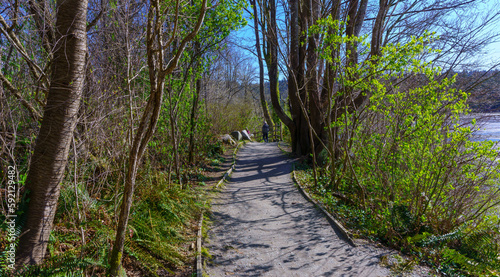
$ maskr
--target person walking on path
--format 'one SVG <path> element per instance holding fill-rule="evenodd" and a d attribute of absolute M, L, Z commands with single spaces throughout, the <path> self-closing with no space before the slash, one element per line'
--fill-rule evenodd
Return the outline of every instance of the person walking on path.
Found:
<path fill-rule="evenodd" d="M 268 142 L 269 125 L 268 125 L 266 121 L 264 121 L 264 123 L 262 127 L 262 131 L 263 137 L 264 142 Z"/>

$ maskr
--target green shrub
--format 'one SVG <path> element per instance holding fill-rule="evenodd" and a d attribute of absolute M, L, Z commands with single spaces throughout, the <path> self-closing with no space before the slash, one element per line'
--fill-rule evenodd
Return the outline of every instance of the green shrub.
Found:
<path fill-rule="evenodd" d="M 413 38 L 405 44 L 388 45 L 383 48 L 381 55 L 375 56 L 361 66 L 351 66 L 332 53 L 340 53 L 346 44 L 356 43 L 370 49 L 364 38 L 342 37 L 327 30 L 343 28 L 345 23 L 327 18 L 311 28 L 311 32 L 324 35 L 322 56 L 330 62 L 338 73 L 336 80 L 338 88 L 334 95 L 336 100 L 365 95 L 369 99 L 362 108 L 352 108 L 347 101 L 332 104 L 332 108 L 341 111 L 330 117 L 332 124 L 326 127 L 332 136 L 325 170 L 320 170 L 316 191 L 333 195 L 345 195 L 341 199 L 350 201 L 338 202 L 334 210 L 346 216 L 346 221 L 362 230 L 367 236 L 374 237 L 408 252 L 419 251 L 418 239 L 435 239 L 443 243 L 432 246 L 439 249 L 442 262 L 464 272 L 472 272 L 469 266 L 480 264 L 485 267 L 479 271 L 497 270 L 500 260 L 493 253 L 498 253 L 498 233 L 485 233 L 492 225 L 486 223 L 500 204 L 500 171 L 499 154 L 491 141 L 471 141 L 476 126 L 474 121 L 465 123 L 459 119 L 468 113 L 467 94 L 452 87 L 456 77 L 446 78 L 441 69 L 418 59 L 424 54 L 438 53 L 427 46 L 435 38 L 429 33 L 420 38 Z M 323 200 L 329 201 L 328 196 L 322 196 Z"/>

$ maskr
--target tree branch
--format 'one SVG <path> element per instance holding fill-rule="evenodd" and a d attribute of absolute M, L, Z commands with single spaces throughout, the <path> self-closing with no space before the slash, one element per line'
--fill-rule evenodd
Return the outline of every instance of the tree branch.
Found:
<path fill-rule="evenodd" d="M 27 108 L 30 113 L 32 118 L 36 121 L 40 121 L 41 117 L 40 113 L 27 101 L 23 98 L 21 94 L 12 84 L 2 73 L 0 70 L 0 79 L 9 91 L 19 100 L 20 100 L 21 104 Z"/>

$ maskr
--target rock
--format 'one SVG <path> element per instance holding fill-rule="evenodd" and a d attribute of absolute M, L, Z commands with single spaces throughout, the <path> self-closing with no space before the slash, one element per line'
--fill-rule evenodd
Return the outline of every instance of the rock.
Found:
<path fill-rule="evenodd" d="M 238 131 L 235 131 L 231 132 L 231 136 L 237 141 L 240 141 L 242 138 L 242 134 Z"/>
<path fill-rule="evenodd" d="M 219 138 L 223 143 L 232 145 L 236 145 L 236 143 L 233 139 L 229 134 L 226 134 Z"/>
<path fill-rule="evenodd" d="M 241 133 L 244 140 L 250 140 L 251 142 L 251 138 L 250 136 L 246 130 L 243 130 Z"/>

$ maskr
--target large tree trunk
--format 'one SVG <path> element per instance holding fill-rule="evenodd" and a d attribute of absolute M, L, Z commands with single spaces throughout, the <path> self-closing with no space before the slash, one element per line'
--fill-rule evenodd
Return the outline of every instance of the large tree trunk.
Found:
<path fill-rule="evenodd" d="M 310 139 L 310 145 L 313 156 L 313 162 L 315 162 L 315 151 L 321 152 L 322 148 L 320 140 L 322 139 L 324 127 L 323 113 L 323 106 L 320 97 L 320 89 L 318 72 L 319 62 L 318 48 L 319 44 L 319 34 L 313 34 L 308 36 L 307 57 L 306 62 L 307 66 L 305 83 L 308 99 L 310 127 L 312 127 L 315 135 Z M 307 9 L 310 13 L 309 18 L 309 26 L 312 26 L 318 20 L 320 15 L 319 4 L 317 0 L 306 1 Z"/>
<path fill-rule="evenodd" d="M 291 134 L 295 134 L 295 126 L 293 121 L 285 112 L 281 106 L 278 87 L 278 66 L 277 51 L 278 43 L 276 19 L 276 9 L 275 0 L 271 0 L 269 3 L 265 2 L 263 7 L 265 16 L 263 16 L 265 24 L 270 27 L 266 28 L 262 27 L 265 32 L 265 36 L 264 41 L 267 42 L 267 48 L 265 44 L 264 49 L 268 51 L 264 54 L 268 67 L 270 83 L 270 87 L 271 101 L 274 111 L 278 117 L 287 127 L 290 131 Z"/>
<path fill-rule="evenodd" d="M 268 38 L 267 36 L 269 52 L 268 53 L 269 57 L 267 65 L 268 65 L 268 72 L 270 87 L 270 94 L 275 95 L 275 99 L 279 99 L 279 84 L 278 80 L 279 76 L 278 67 L 278 37 L 277 33 L 276 12 L 276 4 L 275 0 L 271 0 L 269 3 L 269 13 L 270 11 L 269 25 Z M 274 125 L 271 121 L 271 132 L 275 131 L 274 130 Z"/>
<path fill-rule="evenodd" d="M 307 37 L 307 32 L 309 23 L 310 13 L 308 9 L 309 5 L 297 0 L 293 5 L 298 7 L 291 7 L 290 17 L 291 16 L 290 32 L 291 39 L 290 44 L 291 62 L 289 78 L 289 92 L 291 111 L 295 132 L 291 132 L 292 138 L 292 149 L 295 154 L 302 156 L 311 154 L 311 145 L 309 125 L 308 115 L 309 109 L 309 102 L 306 85 L 306 77 Z"/>
<path fill-rule="evenodd" d="M 295 153 L 300 152 L 298 140 L 299 129 L 296 126 L 296 122 L 300 116 L 299 94 L 298 90 L 299 86 L 298 73 L 300 69 L 299 52 L 299 37 L 300 33 L 299 20 L 299 0 L 289 0 L 290 12 L 290 50 L 289 48 L 290 63 L 288 75 L 288 88 L 290 103 L 290 109 L 293 122 L 289 128 L 292 141 L 292 152 Z M 275 105 L 273 100 L 273 106 Z"/>
<path fill-rule="evenodd" d="M 52 67 L 51 83 L 42 121 L 26 183 L 27 196 L 30 200 L 26 213 L 26 222 L 23 229 L 24 235 L 20 237 L 16 261 L 18 265 L 41 263 L 45 254 L 60 192 L 60 184 L 65 171 L 72 135 L 77 122 L 77 114 L 79 109 L 84 77 L 85 60 L 87 45 L 86 25 L 87 5 L 87 0 L 61 0 L 57 2 L 56 43 Z"/>
<path fill-rule="evenodd" d="M 265 1 L 263 9 L 264 9 L 264 15 L 263 17 L 265 22 L 268 27 L 264 30 L 266 35 L 265 40 L 267 43 L 264 48 L 268 50 L 264 55 L 266 58 L 267 69 L 269 77 L 269 82 L 271 98 L 271 102 L 273 106 L 274 111 L 280 120 L 287 126 L 291 133 L 294 133 L 295 127 L 291 118 L 290 119 L 281 106 L 278 85 L 278 40 L 276 18 L 276 0 L 270 0 L 269 2 Z"/>

